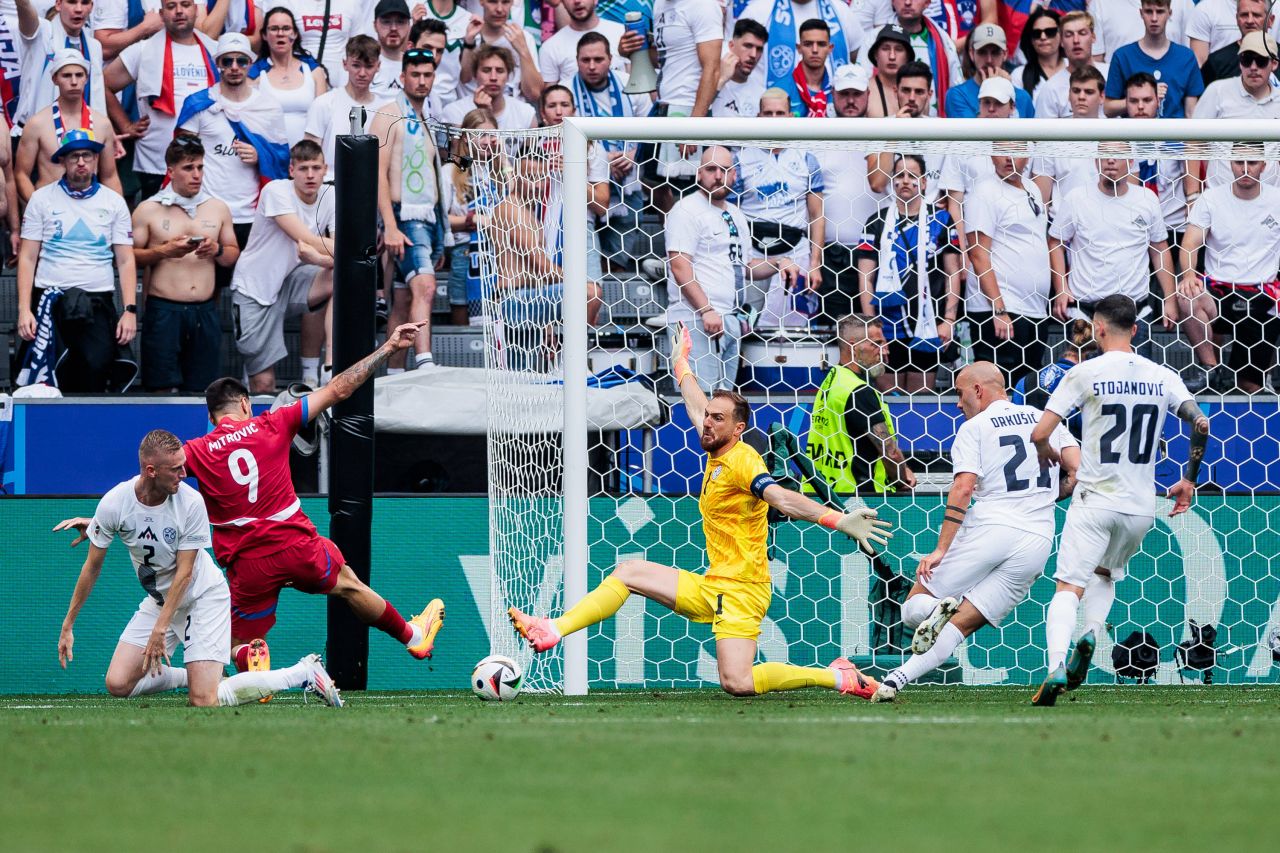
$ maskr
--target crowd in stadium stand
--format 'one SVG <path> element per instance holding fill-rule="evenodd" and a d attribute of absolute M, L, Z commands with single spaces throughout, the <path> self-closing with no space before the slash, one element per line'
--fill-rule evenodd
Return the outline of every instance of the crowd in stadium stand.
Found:
<path fill-rule="evenodd" d="M 280 360 L 298 355 L 303 383 L 323 384 L 332 322 L 335 136 L 349 131 L 351 107 L 366 106 L 366 130 L 381 137 L 378 202 L 389 321 L 430 320 L 438 289 L 447 289 L 451 323 L 473 321 L 468 289 L 485 220 L 505 223 L 491 234 L 493 279 L 506 288 L 501 319 L 511 326 L 552 323 L 563 290 L 556 194 L 518 180 L 486 199 L 512 155 L 499 143 L 449 141 L 437 123 L 477 131 L 554 126 L 568 116 L 1070 118 L 1280 118 L 1276 20 L 1268 0 L 365 0 L 0 0 L 0 94 L 13 145 L 2 150 L 7 265 L 17 270 L 17 384 L 57 383 L 64 393 L 134 390 L 198 393 L 224 368 L 224 323 L 254 392 L 274 393 Z M 667 322 L 690 326 L 698 375 L 709 385 L 734 386 L 743 335 L 773 329 L 828 328 L 850 312 L 878 319 L 885 339 L 883 389 L 931 393 L 957 358 L 958 324 L 968 322 L 972 357 L 996 361 L 1014 381 L 1053 362 L 1051 343 L 1104 297 L 1123 292 L 1139 302 L 1143 352 L 1159 358 L 1152 333 L 1178 333 L 1195 354 L 1182 374 L 1193 391 L 1271 392 L 1280 330 L 1280 172 L 1257 145 L 1235 145 L 1230 160 L 1134 159 L 1127 145 L 1100 144 L 1096 158 L 1029 156 L 1023 148 L 943 157 L 782 147 L 774 150 L 662 143 L 644 160 L 636 145 L 614 142 L 591 145 L 588 207 L 596 228 L 588 265 L 588 318 L 596 320 L 606 274 L 645 275 L 668 286 Z M 633 55 L 650 52 L 659 77 L 653 94 L 625 94 Z M 430 334 L 392 372 L 432 367 Z M 562 167 L 555 150 L 545 156 L 543 180 Z M 283 330 L 292 316 L 300 321 L 292 353 Z"/>

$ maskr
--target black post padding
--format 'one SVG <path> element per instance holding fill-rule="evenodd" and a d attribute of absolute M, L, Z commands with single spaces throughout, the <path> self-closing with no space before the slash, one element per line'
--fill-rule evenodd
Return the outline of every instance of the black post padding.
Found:
<path fill-rule="evenodd" d="M 375 349 L 375 303 L 377 276 L 376 246 L 378 138 L 370 135 L 336 137 L 335 187 L 336 217 L 333 317 L 332 367 L 334 376 L 359 361 Z M 330 435 L 329 480 L 330 535 L 357 576 L 365 583 L 370 582 L 372 506 L 374 470 L 374 387 L 369 380 L 348 399 L 334 406 Z M 332 596 L 328 602 L 327 668 L 340 689 L 363 690 L 367 687 L 369 631 L 344 602 Z"/>

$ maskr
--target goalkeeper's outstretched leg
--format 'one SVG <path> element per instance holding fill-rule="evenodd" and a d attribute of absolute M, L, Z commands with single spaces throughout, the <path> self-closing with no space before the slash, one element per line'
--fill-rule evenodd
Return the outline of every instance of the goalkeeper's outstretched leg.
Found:
<path fill-rule="evenodd" d="M 759 629 L 771 598 L 771 583 L 746 582 L 704 576 L 643 560 L 623 561 L 611 575 L 563 615 L 555 619 L 530 616 L 512 607 L 508 613 L 514 627 L 539 654 L 553 648 L 563 637 L 612 617 L 633 593 L 644 596 L 696 622 L 711 623 L 716 640 L 716 653 L 721 687 L 733 696 L 751 696 L 776 691 L 815 687 L 831 689 L 868 699 L 879 685 L 842 657 L 827 667 L 803 667 L 777 662 L 755 664 Z"/>

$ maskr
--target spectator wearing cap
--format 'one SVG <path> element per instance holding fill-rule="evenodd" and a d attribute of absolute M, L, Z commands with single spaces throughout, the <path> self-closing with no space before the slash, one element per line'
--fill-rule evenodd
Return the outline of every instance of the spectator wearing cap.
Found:
<path fill-rule="evenodd" d="M 378 99 L 385 100 L 394 99 L 399 91 L 399 81 L 403 52 L 409 45 L 409 35 L 412 21 L 407 3 L 403 0 L 379 0 L 374 9 L 374 30 L 379 48 L 379 59 L 377 72 L 369 88 Z M 325 159 L 331 163 L 328 152 Z"/>
<path fill-rule="evenodd" d="M 152 195 L 160 188 L 166 173 L 165 151 L 176 130 L 177 119 L 188 96 L 207 89 L 219 80 L 213 56 L 216 43 L 202 32 L 196 30 L 197 7 L 194 0 L 170 0 L 160 10 L 163 30 L 123 50 L 105 69 L 106 86 L 116 93 L 136 82 L 139 119 L 121 132 L 121 137 L 136 137 L 133 168 L 138 177 L 143 199 Z"/>
<path fill-rule="evenodd" d="M 90 108 L 100 113 L 107 113 L 102 45 L 90 35 L 89 20 L 93 5 L 92 0 L 56 0 L 54 7 L 58 14 L 51 20 L 43 19 L 32 0 L 15 0 L 20 41 L 20 77 L 22 82 L 18 103 L 13 115 L 14 124 L 22 126 L 37 112 L 56 100 L 57 94 L 49 69 L 56 53 L 64 49 L 74 49 L 88 60 L 88 79 L 85 85 L 85 99 Z"/>
<path fill-rule="evenodd" d="M 974 70 L 973 75 L 962 83 L 951 87 L 946 97 L 946 116 L 952 118 L 974 118 L 979 116 L 979 90 L 986 80 L 995 78 L 1010 79 L 1005 67 L 1008 55 L 1004 30 L 993 24 L 979 24 L 969 33 L 967 44 Z M 1016 107 L 1014 115 L 1018 117 L 1034 117 L 1034 104 L 1030 95 L 1022 90 L 1017 90 L 1012 97 Z"/>
<path fill-rule="evenodd" d="M 295 19 L 291 11 L 284 7 L 275 7 L 267 13 L 261 27 L 261 43 L 264 55 L 251 65 L 248 73 L 250 80 L 256 80 L 259 89 L 272 96 L 281 106 L 285 116 L 287 142 L 294 144 L 304 136 L 308 109 L 318 96 L 329 90 L 328 80 L 323 69 L 301 46 Z"/>
<path fill-rule="evenodd" d="M 957 50 L 952 38 L 925 13 L 929 5 L 929 0 L 892 0 L 893 21 L 907 36 L 915 54 L 915 59 L 924 63 L 930 68 L 934 79 L 934 95 L 926 115 L 946 117 L 946 99 L 949 89 L 963 80 L 963 71 Z"/>
<path fill-rule="evenodd" d="M 346 83 L 327 92 L 312 103 L 306 117 L 305 137 L 321 145 L 329 172 L 326 179 L 332 179 L 336 155 L 336 135 L 351 133 L 350 117 L 352 109 L 363 108 L 363 132 L 369 132 L 375 113 L 375 106 L 382 101 L 372 91 L 372 84 L 381 74 L 381 68 L 378 43 L 368 36 L 358 35 L 347 41 L 343 63 L 347 78 Z"/>
<path fill-rule="evenodd" d="M 116 167 L 114 130 L 106 114 L 89 108 L 84 96 L 89 74 L 89 63 L 77 49 L 63 49 L 56 53 L 50 65 L 50 73 L 59 97 L 53 104 L 35 113 L 26 124 L 15 155 L 15 178 L 18 194 L 25 205 L 36 189 L 58 181 L 63 176 L 64 168 L 53 161 L 53 155 L 61 145 L 66 134 L 73 130 L 84 130 L 103 145 L 96 170 L 100 183 L 123 195 Z"/>
<path fill-rule="evenodd" d="M 959 52 L 962 56 L 967 48 L 967 42 L 976 26 L 983 23 L 998 23 L 1002 12 L 997 0 L 930 0 L 926 5 L 926 15 L 953 39 Z M 895 20 L 893 0 L 864 0 L 859 4 L 851 4 L 859 8 L 857 14 L 868 32 Z M 1085 0 L 1072 0 L 1083 6 Z"/>
<path fill-rule="evenodd" d="M 1066 67 L 1041 85 L 1035 96 L 1035 117 L 1040 118 L 1064 118 L 1073 115 L 1070 96 L 1072 74 L 1082 68 L 1093 67 L 1100 73 L 1104 89 L 1109 67 L 1106 62 L 1093 62 L 1095 40 L 1094 23 L 1092 16 L 1086 11 L 1072 11 L 1063 16 L 1060 21 L 1061 39 L 1067 62 Z M 1105 117 L 1100 99 L 1097 117 Z"/>
<path fill-rule="evenodd" d="M 603 140 L 600 144 L 607 160 L 610 178 L 610 196 L 607 216 L 602 219 L 598 233 L 601 253 L 615 270 L 630 269 L 637 258 L 647 254 L 648 237 L 638 225 L 645 201 L 636 161 L 637 146 L 622 140 Z M 650 95 L 627 95 L 623 90 L 623 82 L 614 71 L 609 40 L 603 33 L 591 31 L 581 35 L 577 50 L 577 72 L 568 82 L 577 115 L 601 117 L 630 117 L 647 115 L 651 102 Z"/>
<path fill-rule="evenodd" d="M 826 222 L 823 268 L 827 276 L 827 285 L 821 293 L 822 315 L 827 322 L 834 323 L 847 314 L 857 313 L 859 283 L 856 265 L 856 252 L 866 222 L 887 197 L 885 192 L 873 192 L 868 183 L 868 172 L 863 158 L 849 156 L 848 152 L 835 149 L 822 149 L 816 152 L 821 168 L 825 190 L 823 211 Z M 834 118 L 863 118 L 866 114 L 869 99 L 870 75 L 866 68 L 858 64 L 848 64 L 837 70 L 832 79 Z"/>
<path fill-rule="evenodd" d="M 768 32 L 763 25 L 752 19 L 742 18 L 735 23 L 733 36 L 721 60 L 717 94 L 711 106 L 711 115 L 717 117 L 754 117 L 758 111 L 759 97 L 767 87 L 764 67 L 759 63 L 767 49 Z"/>
<path fill-rule="evenodd" d="M 566 12 L 567 22 L 549 38 L 544 39 L 538 51 L 539 67 L 545 85 L 568 84 L 578 72 L 577 55 L 582 38 L 588 33 L 597 33 L 605 37 L 611 59 L 611 69 L 621 80 L 626 78 L 629 64 L 620 52 L 620 41 L 624 32 L 623 25 L 615 21 L 602 19 L 597 13 L 597 0 L 562 0 L 560 7 Z"/>
<path fill-rule="evenodd" d="M 751 0 L 737 17 L 756 21 L 768 31 L 765 63 L 766 87 L 778 87 L 792 95 L 793 102 L 798 100 L 799 88 L 796 70 L 803 65 L 803 31 L 815 21 L 825 23 L 831 72 L 847 63 L 863 49 L 864 31 L 855 12 L 842 0 Z"/>
<path fill-rule="evenodd" d="M 509 51 L 514 61 L 508 75 L 505 94 L 508 98 L 523 100 L 533 105 L 538 102 L 544 83 L 538 64 L 538 50 L 532 36 L 511 18 L 512 0 L 478 0 L 483 15 L 472 20 L 467 29 L 464 40 L 475 48 L 462 58 L 458 95 L 469 96 L 475 93 L 481 84 L 479 72 L 479 50 L 486 46 L 502 47 Z"/>
<path fill-rule="evenodd" d="M 117 358 L 118 347 L 129 344 L 136 332 L 136 275 L 129 210 L 120 194 L 100 184 L 94 172 L 104 145 L 85 130 L 69 130 L 51 159 L 65 167 L 64 177 L 33 192 L 23 217 L 18 265 L 19 335 L 45 353 L 52 333 L 66 353 L 57 369 L 57 384 L 66 392 L 101 392 L 107 390 L 110 367 Z M 118 316 L 114 303 L 114 269 L 118 267 L 124 313 Z M 48 366 L 59 362 L 56 354 L 49 353 Z"/>
<path fill-rule="evenodd" d="M 902 27 L 892 23 L 881 28 L 862 62 L 871 72 L 871 93 L 868 104 L 867 116 L 876 118 L 894 116 L 900 112 L 897 97 L 898 78 L 901 69 L 915 60 L 916 54 L 910 38 Z"/>
<path fill-rule="evenodd" d="M 1189 48 L 1171 41 L 1167 33 L 1171 12 L 1170 0 L 1141 0 L 1141 15 L 1145 30 L 1140 40 L 1118 47 L 1111 56 L 1105 92 L 1105 111 L 1108 116 L 1121 116 L 1125 109 L 1125 84 L 1135 73 L 1144 72 L 1151 74 L 1157 81 L 1158 118 L 1184 118 L 1193 113 L 1204 86 L 1195 56 Z"/>
<path fill-rule="evenodd" d="M 1275 24 L 1275 17 L 1271 10 L 1272 6 L 1271 0 L 1236 0 L 1235 21 L 1240 35 L 1237 39 L 1211 52 L 1200 68 L 1203 82 L 1206 87 L 1217 80 L 1238 77 L 1240 73 L 1238 58 L 1240 41 L 1248 34 L 1254 32 L 1270 32 Z"/>
<path fill-rule="evenodd" d="M 134 252 L 137 266 L 151 270 L 146 280 L 144 310 L 140 335 L 143 387 L 152 392 L 200 394 L 219 375 L 222 345 L 222 330 L 215 294 L 216 268 L 233 268 L 240 253 L 228 206 L 203 189 L 204 146 L 194 137 L 178 136 L 166 149 L 169 182 L 159 193 L 139 205 L 133 215 Z"/>
<path fill-rule="evenodd" d="M 288 147 L 284 133 L 283 111 L 274 98 L 252 85 L 248 78 L 248 69 L 254 60 L 248 38 L 238 33 L 228 33 L 219 38 L 214 54 L 221 80 L 209 89 L 186 98 L 178 122 L 178 133 L 197 136 L 205 146 L 204 186 L 214 197 L 222 199 L 230 208 L 239 246 L 245 247 L 263 182 L 288 178 Z"/>
<path fill-rule="evenodd" d="M 1274 74 L 1277 68 L 1277 41 L 1269 34 L 1255 30 L 1241 40 L 1238 56 L 1240 77 L 1219 80 L 1207 87 L 1196 107 L 1193 117 L 1197 119 L 1224 118 L 1265 118 L 1272 119 L 1280 117 L 1280 88 L 1276 85 Z M 1231 181 L 1230 166 L 1221 160 L 1212 160 L 1207 163 L 1205 184 L 1208 188 Z"/>

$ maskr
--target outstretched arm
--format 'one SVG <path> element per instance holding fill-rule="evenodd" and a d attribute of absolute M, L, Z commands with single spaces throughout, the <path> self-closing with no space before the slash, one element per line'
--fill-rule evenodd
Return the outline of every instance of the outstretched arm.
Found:
<path fill-rule="evenodd" d="M 1209 434 L 1209 420 L 1193 400 L 1186 400 L 1177 411 L 1177 416 L 1191 425 L 1189 456 L 1182 478 L 1169 489 L 1168 496 L 1174 499 L 1175 505 L 1168 515 L 1172 517 L 1187 511 L 1192 503 Z"/>
<path fill-rule="evenodd" d="M 683 399 L 688 417 L 700 438 L 703 431 L 703 423 L 708 400 L 698 383 L 689 364 L 691 345 L 690 333 L 682 322 L 672 334 L 672 354 L 671 358 L 672 372 Z"/>
<path fill-rule="evenodd" d="M 917 578 L 928 580 L 949 549 L 963 522 L 968 510 L 978 479 L 977 475 L 971 472 L 962 472 L 955 475 L 947 498 L 943 524 L 940 530 L 937 544 L 934 551 L 922 558 L 917 569 Z"/>
<path fill-rule="evenodd" d="M 347 399 L 376 372 L 379 367 L 395 352 L 412 346 L 417 332 L 427 321 L 403 324 L 394 330 L 383 345 L 360 361 L 333 378 L 325 387 L 307 396 L 307 418 L 313 421 L 319 414 L 340 402 Z"/>
<path fill-rule="evenodd" d="M 73 645 L 74 641 L 73 628 L 75 620 L 99 578 L 107 549 L 91 544 L 76 584 L 62 625 L 58 642 L 58 655 L 61 666 L 65 669 L 68 663 L 73 660 Z"/>
<path fill-rule="evenodd" d="M 800 493 L 775 484 L 766 487 L 761 494 L 762 499 L 772 507 L 790 519 L 808 521 L 839 531 L 856 540 L 867 552 L 874 553 L 872 542 L 883 547 L 893 535 L 888 521 L 879 520 L 875 511 L 866 507 L 859 507 L 844 513 L 829 508 Z"/>

